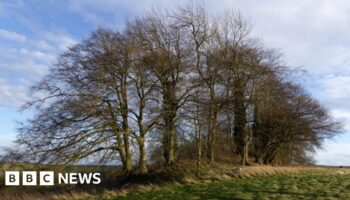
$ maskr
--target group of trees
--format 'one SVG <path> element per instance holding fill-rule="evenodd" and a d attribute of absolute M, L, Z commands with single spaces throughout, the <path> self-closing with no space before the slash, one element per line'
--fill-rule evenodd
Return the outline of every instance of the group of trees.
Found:
<path fill-rule="evenodd" d="M 120 162 L 126 173 L 136 169 L 141 173 L 147 173 L 147 164 L 160 161 L 169 166 L 182 158 L 197 160 L 199 165 L 201 158 L 213 163 L 224 158 L 238 158 L 243 165 L 250 162 L 257 162 L 261 164 L 303 164 L 312 162 L 310 153 L 321 144 L 323 140 L 337 134 L 341 127 L 340 123 L 332 119 L 324 108 L 304 91 L 302 87 L 293 80 L 296 72 L 284 66 L 278 52 L 266 48 L 250 34 L 250 25 L 237 12 L 227 12 L 220 16 L 210 17 L 203 8 L 189 5 L 171 12 L 161 11 L 153 11 L 126 23 L 125 28 L 121 31 L 100 28 L 80 43 L 70 48 L 60 57 L 56 65 L 52 67 L 49 74 L 33 87 L 33 91 L 41 97 L 27 104 L 24 108 L 36 108 L 36 115 L 20 125 L 16 148 L 9 151 L 8 157 L 33 161 L 59 163 L 67 164 L 90 158 L 98 159 L 99 163 Z"/>

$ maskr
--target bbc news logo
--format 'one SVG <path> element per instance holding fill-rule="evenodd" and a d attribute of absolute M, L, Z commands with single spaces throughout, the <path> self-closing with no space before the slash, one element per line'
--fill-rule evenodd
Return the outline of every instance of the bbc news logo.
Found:
<path fill-rule="evenodd" d="M 20 171 L 5 171 L 5 186 L 20 186 L 20 179 L 23 186 L 38 186 L 36 185 L 45 186 L 53 186 L 55 183 L 55 174 L 53 171 L 40 171 L 39 173 L 35 171 L 23 171 L 21 174 Z M 57 181 L 56 183 L 61 184 L 101 184 L 101 173 L 57 173 Z"/>

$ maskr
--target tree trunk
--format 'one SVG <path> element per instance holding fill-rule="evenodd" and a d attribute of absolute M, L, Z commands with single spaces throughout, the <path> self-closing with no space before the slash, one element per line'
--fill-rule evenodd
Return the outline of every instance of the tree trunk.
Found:
<path fill-rule="evenodd" d="M 145 144 L 144 140 L 145 140 L 144 136 L 140 136 L 138 139 L 139 147 L 139 162 L 138 169 L 140 174 L 147 174 L 148 171 L 146 163 L 146 159 L 147 159 L 146 155 Z"/>
<path fill-rule="evenodd" d="M 166 164 L 169 165 L 173 164 L 175 161 L 175 154 L 174 156 L 175 150 L 174 152 L 175 144 L 175 134 L 173 133 L 173 129 L 171 124 L 167 124 L 169 125 L 166 125 L 166 129 L 164 134 L 163 137 L 163 154 L 165 161 Z"/>
<path fill-rule="evenodd" d="M 169 149 L 169 157 L 168 164 L 170 165 L 175 163 L 175 136 L 174 131 L 171 131 L 170 134 Z"/>
<path fill-rule="evenodd" d="M 210 162 L 213 162 L 214 161 L 214 157 L 213 140 L 212 123 L 212 115 L 211 117 L 212 113 L 211 107 L 210 105 L 208 116 L 208 131 L 207 129 L 208 135 L 208 142 L 207 140 L 208 150 L 207 155 L 209 159 Z"/>
<path fill-rule="evenodd" d="M 215 160 L 215 148 L 216 130 L 217 116 L 218 114 L 217 107 L 214 95 L 214 89 L 212 89 L 211 92 L 212 93 L 210 103 L 208 117 L 208 140 L 209 154 L 208 154 L 210 162 L 213 163 Z"/>
<path fill-rule="evenodd" d="M 210 122 L 208 126 L 210 126 L 208 131 L 209 145 L 208 143 L 209 149 L 209 159 L 211 163 L 215 162 L 215 146 L 216 128 L 216 116 L 215 112 L 211 118 L 210 117 Z"/>
<path fill-rule="evenodd" d="M 125 161 L 126 159 L 125 165 L 125 169 L 126 173 L 128 173 L 132 171 L 132 163 L 130 147 L 129 140 L 129 133 L 125 133 L 124 138 L 125 155 Z"/>
<path fill-rule="evenodd" d="M 248 154 L 249 150 L 248 143 L 246 140 L 246 136 L 245 135 L 244 147 L 243 158 L 242 165 L 245 166 L 248 162 Z"/>
<path fill-rule="evenodd" d="M 175 139 L 174 128 L 172 128 L 172 124 L 168 124 L 168 126 L 165 131 L 163 138 L 163 153 L 166 165 L 170 165 L 174 164 L 175 160 L 174 150 L 175 146 Z"/>
<path fill-rule="evenodd" d="M 112 124 L 111 125 L 116 135 L 117 141 L 117 150 L 121 159 L 122 164 L 124 172 L 127 173 L 128 173 L 131 171 L 132 167 L 131 162 L 131 158 L 129 145 L 128 136 L 124 134 L 122 134 L 121 129 L 118 125 L 117 123 L 117 119 L 113 110 L 111 106 L 112 105 L 108 103 L 110 114 L 112 120 Z M 126 150 L 129 149 L 128 153 L 127 154 Z M 128 145 L 127 147 L 124 145 Z M 124 126 L 125 128 L 125 123 Z M 124 142 L 127 141 L 126 143 Z"/>
<path fill-rule="evenodd" d="M 244 103 L 244 90 L 241 86 L 236 84 L 236 87 L 234 91 L 234 129 L 235 137 L 234 137 L 236 145 L 237 151 L 239 154 L 241 158 L 242 163 L 243 167 L 246 163 L 246 155 L 245 151 L 246 145 L 246 137 L 245 133 L 246 119 L 246 111 Z"/>
<path fill-rule="evenodd" d="M 196 171 L 196 176 L 198 177 L 200 176 L 200 172 L 201 156 L 202 152 L 201 143 L 201 135 L 200 130 L 196 130 L 197 147 L 197 156 Z"/>
<path fill-rule="evenodd" d="M 125 113 L 123 115 L 123 131 L 124 129 L 123 135 L 123 139 L 125 151 L 125 172 L 128 173 L 132 171 L 132 161 L 130 147 L 129 137 L 130 133 L 128 121 L 127 113 L 125 110 Z"/>
<path fill-rule="evenodd" d="M 173 83 L 168 83 L 164 85 L 163 104 L 163 118 L 165 127 L 165 131 L 163 135 L 163 154 L 167 165 L 170 165 L 174 164 L 175 160 L 175 152 L 176 130 L 175 131 L 176 124 L 176 114 L 177 110 L 176 89 L 176 85 Z"/>

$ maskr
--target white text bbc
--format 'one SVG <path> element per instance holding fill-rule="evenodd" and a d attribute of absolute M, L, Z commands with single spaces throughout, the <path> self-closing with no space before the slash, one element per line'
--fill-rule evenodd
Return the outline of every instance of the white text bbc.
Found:
<path fill-rule="evenodd" d="M 53 186 L 55 183 L 55 173 L 52 171 L 40 171 L 39 173 L 35 171 L 24 171 L 21 173 L 18 171 L 5 171 L 5 186 L 19 186 L 22 179 L 22 186 L 34 186 L 38 185 L 45 186 Z M 58 173 L 58 184 L 100 184 L 101 180 L 100 173 Z"/>

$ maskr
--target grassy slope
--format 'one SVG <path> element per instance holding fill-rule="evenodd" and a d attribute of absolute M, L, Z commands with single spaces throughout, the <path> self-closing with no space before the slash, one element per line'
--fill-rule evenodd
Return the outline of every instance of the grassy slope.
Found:
<path fill-rule="evenodd" d="M 154 199 L 243 199 L 247 200 L 260 199 L 274 199 L 278 200 L 289 199 L 350 199 L 350 175 L 330 174 L 304 172 L 299 174 L 281 174 L 264 177 L 262 176 L 239 179 L 235 179 L 216 182 L 200 182 L 192 184 L 180 185 L 178 184 L 171 186 L 156 189 L 152 191 L 131 193 L 111 199 L 118 199 L 122 200 L 135 199 L 143 200 Z"/>
<path fill-rule="evenodd" d="M 174 181 L 170 182 L 154 183 L 143 183 L 131 184 L 124 189 L 106 190 L 102 193 L 97 195 L 93 195 L 85 193 L 76 196 L 76 199 L 104 199 L 108 200 L 127 199 L 226 199 L 317 199 L 335 199 L 350 197 L 349 193 L 343 192 L 349 187 L 350 181 L 350 169 L 307 167 L 269 167 L 265 166 L 247 167 L 240 170 L 234 166 L 225 164 L 207 165 L 203 166 L 201 176 L 198 180 L 194 175 L 194 168 L 190 165 L 186 164 L 167 169 L 167 173 L 173 172 Z M 72 196 L 60 196 L 59 199 L 72 199 Z M 160 172 L 166 169 L 159 169 Z"/>
<path fill-rule="evenodd" d="M 179 164 L 170 168 L 155 167 L 148 176 L 131 176 L 121 182 L 122 177 L 117 176 L 109 171 L 104 177 L 105 182 L 119 181 L 118 185 L 112 185 L 113 188 L 107 187 L 90 188 L 83 190 L 74 187 L 63 190 L 52 187 L 44 189 L 45 193 L 39 192 L 36 187 L 23 193 L 16 193 L 20 188 L 12 188 L 15 192 L 0 189 L 0 199 L 111 199 L 299 199 L 312 199 L 322 196 L 328 196 L 328 199 L 340 197 L 347 199 L 348 195 L 347 188 L 350 192 L 350 169 L 329 168 L 291 167 L 271 167 L 263 166 L 247 167 L 240 170 L 238 167 L 228 164 L 203 165 L 201 168 L 201 175 L 198 179 L 195 175 L 195 166 L 189 162 Z M 75 168 L 74 171 L 78 172 L 83 170 L 90 171 L 83 168 Z M 114 177 L 114 180 L 109 178 Z"/>

